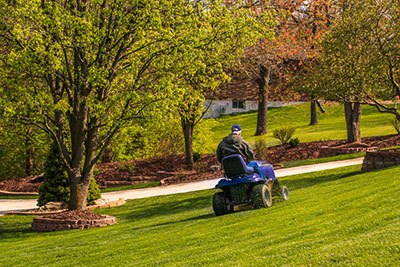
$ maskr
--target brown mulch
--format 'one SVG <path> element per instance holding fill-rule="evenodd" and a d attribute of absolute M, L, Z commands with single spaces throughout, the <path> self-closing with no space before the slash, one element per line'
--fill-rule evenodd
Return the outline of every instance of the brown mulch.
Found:
<path fill-rule="evenodd" d="M 88 210 L 69 210 L 71 211 L 67 211 L 55 214 L 47 215 L 43 216 L 46 218 L 61 220 L 83 220 L 81 219 L 88 220 L 93 220 L 105 218 L 105 216 L 103 215 L 98 214 Z"/>
<path fill-rule="evenodd" d="M 214 154 L 201 155 L 201 159 L 195 163 L 194 170 L 190 170 L 185 169 L 184 159 L 183 155 L 172 156 L 161 158 L 154 158 L 141 160 L 121 162 L 116 162 L 100 164 L 96 167 L 95 175 L 96 179 L 100 186 L 104 187 L 112 185 L 135 184 L 158 181 L 164 184 L 178 183 L 214 179 L 222 176 L 222 171 L 214 167 L 219 165 Z M 276 166 L 280 163 L 287 161 L 291 161 L 318 157 L 321 146 L 338 147 L 375 147 L 382 148 L 396 146 L 400 145 L 400 135 L 389 135 L 387 136 L 380 136 L 363 138 L 361 144 L 347 144 L 344 140 L 301 143 L 296 147 L 290 148 L 289 145 L 281 145 L 267 148 L 265 155 L 259 159 L 264 160 Z M 13 179 L 0 182 L 0 190 L 18 192 L 37 192 L 41 182 L 40 178 L 36 177 L 29 177 Z"/>

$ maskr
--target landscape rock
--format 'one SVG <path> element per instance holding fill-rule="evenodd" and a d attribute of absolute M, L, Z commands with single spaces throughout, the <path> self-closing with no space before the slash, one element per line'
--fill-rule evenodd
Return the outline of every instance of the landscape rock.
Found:
<path fill-rule="evenodd" d="M 64 202 L 49 202 L 45 204 L 46 205 L 40 207 L 39 210 L 40 211 L 53 211 L 64 210 L 68 208 L 68 204 Z"/>

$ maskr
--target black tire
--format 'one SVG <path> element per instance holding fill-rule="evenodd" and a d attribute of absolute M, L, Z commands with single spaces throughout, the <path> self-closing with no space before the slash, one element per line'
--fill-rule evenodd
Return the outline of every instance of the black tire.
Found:
<path fill-rule="evenodd" d="M 218 216 L 226 214 L 233 212 L 233 207 L 229 200 L 224 192 L 217 192 L 219 193 L 215 193 L 213 197 L 213 209 L 216 216 Z"/>
<path fill-rule="evenodd" d="M 289 199 L 289 191 L 287 187 L 285 186 L 282 187 L 281 196 L 282 200 L 285 201 Z"/>
<path fill-rule="evenodd" d="M 272 206 L 272 197 L 271 188 L 265 184 L 257 184 L 259 185 L 255 185 L 252 189 L 252 204 L 255 210 L 256 209 L 263 208 L 263 207 L 267 208 Z"/>

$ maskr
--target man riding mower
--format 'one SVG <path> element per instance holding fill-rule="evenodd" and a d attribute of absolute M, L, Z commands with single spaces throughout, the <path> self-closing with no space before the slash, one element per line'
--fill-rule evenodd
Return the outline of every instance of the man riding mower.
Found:
<path fill-rule="evenodd" d="M 214 211 L 217 216 L 233 212 L 236 206 L 250 205 L 254 208 L 271 207 L 273 197 L 279 200 L 287 200 L 290 195 L 286 186 L 281 187 L 278 180 L 275 175 L 272 165 L 266 163 L 262 161 L 252 161 L 254 154 L 250 146 L 241 136 L 241 129 L 240 125 L 233 125 L 231 129 L 231 134 L 224 138 L 217 148 L 217 158 L 222 165 L 225 174 L 225 178 L 219 181 L 216 187 L 223 190 L 214 194 L 213 201 L 213 207 Z M 245 159 L 250 162 L 246 164 Z"/>

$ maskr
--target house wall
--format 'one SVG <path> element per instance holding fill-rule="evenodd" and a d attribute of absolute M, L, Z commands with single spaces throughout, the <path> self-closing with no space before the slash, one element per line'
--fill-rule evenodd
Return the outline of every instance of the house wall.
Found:
<path fill-rule="evenodd" d="M 243 108 L 233 108 L 233 100 L 205 100 L 204 106 L 206 107 L 212 102 L 210 107 L 204 116 L 204 118 L 216 118 L 222 115 L 226 114 L 239 113 L 251 111 L 256 111 L 258 108 L 258 101 L 244 101 L 243 100 L 244 104 Z M 268 103 L 268 107 L 278 107 L 291 105 L 303 103 L 304 102 L 296 102 L 270 101 Z"/>

